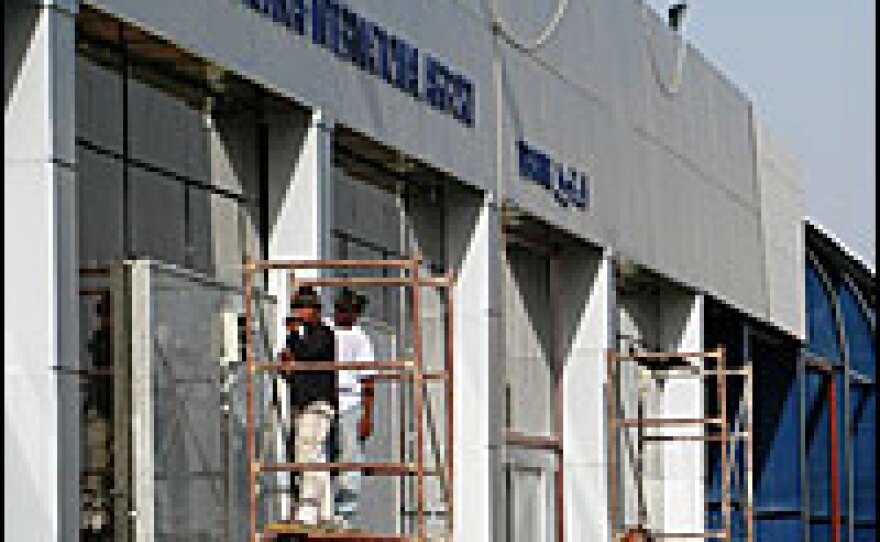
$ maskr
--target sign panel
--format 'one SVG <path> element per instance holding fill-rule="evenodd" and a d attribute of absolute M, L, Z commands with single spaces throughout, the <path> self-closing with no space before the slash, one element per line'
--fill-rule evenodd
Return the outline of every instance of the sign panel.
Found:
<path fill-rule="evenodd" d="M 521 139 L 517 144 L 519 171 L 521 177 L 551 191 L 558 202 L 565 207 L 571 206 L 580 209 L 585 209 L 589 206 L 590 192 L 590 177 L 558 161 Z"/>
<path fill-rule="evenodd" d="M 475 122 L 475 90 L 473 82 L 432 55 L 420 53 L 419 49 L 400 37 L 371 22 L 337 0 L 241 0 L 245 6 L 288 28 L 300 36 L 310 36 L 314 44 L 331 51 L 339 58 L 383 80 L 390 85 L 437 110 L 449 115 L 466 126 L 473 127 Z"/>

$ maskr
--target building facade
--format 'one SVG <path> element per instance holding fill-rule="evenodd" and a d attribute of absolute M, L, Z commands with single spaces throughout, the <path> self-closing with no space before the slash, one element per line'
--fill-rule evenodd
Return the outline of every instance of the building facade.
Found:
<path fill-rule="evenodd" d="M 873 272 L 855 263 L 813 226 L 806 225 L 795 158 L 765 130 L 749 99 L 639 0 L 589 0 L 553 5 L 517 0 L 492 8 L 480 1 L 176 0 L 15 0 L 5 3 L 6 418 L 7 535 L 17 540 L 74 540 L 95 520 L 137 540 L 171 537 L 236 538 L 240 526 L 210 527 L 213 510 L 196 488 L 183 507 L 159 474 L 138 472 L 138 443 L 124 446 L 83 421 L 103 408 L 133 422 L 113 429 L 142 436 L 136 377 L 113 375 L 132 389 L 103 407 L 80 373 L 99 370 L 93 329 L 109 312 L 134 314 L 140 277 L 150 275 L 151 304 L 162 298 L 163 273 L 192 275 L 219 292 L 241 290 L 244 262 L 255 260 L 421 258 L 425 273 L 454 274 L 454 474 L 453 539 L 465 541 L 607 540 L 611 505 L 619 508 L 627 526 L 644 518 L 652 529 L 697 533 L 713 527 L 721 514 L 719 458 L 708 446 L 648 451 L 652 472 L 638 497 L 610 504 L 605 355 L 608 350 L 699 351 L 724 346 L 733 364 L 751 365 L 755 376 L 755 514 L 757 539 L 833 539 L 869 540 L 876 532 L 876 485 Z M 213 303 L 201 294 L 152 306 L 145 336 L 132 321 L 112 323 L 132 332 L 106 349 L 136 359 L 138 340 L 178 346 L 171 360 L 202 360 L 193 344 L 211 348 L 212 334 L 196 325 L 199 303 Z M 700 417 L 711 406 L 701 383 L 651 383 L 651 411 L 670 417 Z M 88 272 L 128 264 L 118 284 L 128 304 L 94 304 Z M 116 475 L 88 489 L 89 438 L 114 441 Z M 840 421 L 835 440 L 820 397 L 822 366 L 836 374 Z M 206 428 L 194 444 L 172 441 L 171 450 L 236 449 Z M 232 474 L 218 482 L 226 516 L 238 507 Z M 370 294 L 377 322 L 401 309 L 397 301 Z M 163 400 L 156 400 L 147 426 L 161 429 Z M 84 519 L 86 505 L 111 510 L 108 517 Z M 621 466 L 625 488 L 635 489 L 633 468 Z M 734 501 L 735 524 L 748 515 L 744 501 Z M 836 461 L 825 455 L 828 442 L 842 442 Z M 206 463 L 231 465 L 235 457 L 209 455 Z M 786 383 L 789 398 L 761 393 Z M 285 286 L 267 281 L 266 291 L 281 297 Z M 147 495 L 137 481 L 142 475 L 154 481 Z"/>

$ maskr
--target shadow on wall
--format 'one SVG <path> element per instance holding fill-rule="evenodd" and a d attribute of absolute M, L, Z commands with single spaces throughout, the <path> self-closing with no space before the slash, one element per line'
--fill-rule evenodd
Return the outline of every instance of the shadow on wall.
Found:
<path fill-rule="evenodd" d="M 28 0 L 5 0 L 4 5 L 4 95 L 5 111 L 8 112 L 14 89 L 18 80 L 27 57 L 28 50 L 33 42 L 40 13 L 40 9 L 35 3 Z"/>
<path fill-rule="evenodd" d="M 283 206 L 294 186 L 298 169 L 306 167 L 303 162 L 311 121 L 309 112 L 279 105 L 271 108 L 266 114 L 265 123 L 267 170 L 269 196 L 267 204 L 269 232 L 273 231 L 279 220 Z M 329 178 L 324 182 L 330 182 Z"/>

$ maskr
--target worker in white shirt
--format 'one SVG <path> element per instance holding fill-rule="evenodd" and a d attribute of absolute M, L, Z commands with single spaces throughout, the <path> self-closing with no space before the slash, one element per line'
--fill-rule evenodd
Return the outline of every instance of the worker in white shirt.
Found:
<path fill-rule="evenodd" d="M 372 435 L 372 414 L 376 371 L 342 371 L 338 373 L 339 399 L 339 453 L 341 462 L 360 463 L 364 461 L 363 442 Z M 335 303 L 333 325 L 336 341 L 337 361 L 341 363 L 358 362 L 375 362 L 373 343 L 365 331 L 357 322 L 362 315 L 367 303 L 366 297 L 344 287 Z M 342 472 L 337 479 L 338 487 L 336 494 L 337 516 L 345 525 L 352 526 L 357 519 L 362 473 L 358 471 Z"/>

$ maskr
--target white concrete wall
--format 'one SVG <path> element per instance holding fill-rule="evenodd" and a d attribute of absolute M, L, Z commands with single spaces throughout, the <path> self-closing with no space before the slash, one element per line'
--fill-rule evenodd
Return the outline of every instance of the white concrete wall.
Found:
<path fill-rule="evenodd" d="M 61 375 L 53 367 L 76 367 L 78 330 L 76 276 L 74 116 L 74 2 L 29 2 L 18 0 L 4 3 L 4 84 L 5 88 L 4 147 L 4 257 L 4 330 L 4 462 L 5 538 L 25 541 L 74 540 L 78 521 L 78 417 L 77 380 Z"/>
<path fill-rule="evenodd" d="M 307 260 L 327 258 L 331 255 L 329 227 L 332 223 L 332 157 L 332 124 L 323 112 L 316 111 L 308 119 L 292 115 L 288 118 L 273 118 L 269 127 L 269 235 L 268 258 L 274 260 Z M 270 292 L 284 302 L 288 293 L 286 273 L 276 271 L 270 274 Z M 288 313 L 282 309 L 278 315 L 278 337 L 285 337 L 283 319 Z M 317 276 L 316 270 L 299 271 L 302 276 Z"/>
<path fill-rule="evenodd" d="M 503 505 L 503 481 L 500 461 L 503 395 L 503 369 L 499 355 L 500 337 L 497 318 L 502 302 L 499 282 L 499 220 L 498 211 L 491 199 L 462 194 L 450 196 L 449 206 L 447 247 L 449 264 L 458 276 L 453 292 L 455 311 L 454 333 L 455 407 L 454 417 L 456 446 L 453 452 L 455 464 L 454 496 L 455 500 L 454 539 L 504 542 L 501 508 L 495 508 Z"/>
<path fill-rule="evenodd" d="M 653 445 L 665 446 L 663 465 L 664 470 L 662 491 L 665 504 L 663 512 L 663 529 L 673 532 L 697 533 L 704 531 L 705 517 L 705 448 L 702 442 L 681 442 Z M 701 378 L 668 379 L 663 393 L 663 416 L 670 418 L 704 418 L 704 382 Z M 675 350 L 683 352 L 701 352 L 704 347 L 705 297 L 697 294 L 671 303 L 671 310 L 684 317 L 684 329 L 678 329 Z M 704 427 L 700 425 L 664 429 L 664 434 L 682 436 L 701 436 L 704 432 Z"/>
<path fill-rule="evenodd" d="M 630 526 L 639 520 L 639 511 L 642 506 L 650 529 L 672 532 L 703 532 L 705 501 L 704 450 L 702 443 L 676 442 L 643 444 L 643 500 L 639 504 L 635 472 L 637 455 L 636 431 L 632 429 L 622 441 L 621 452 L 625 518 Z M 650 293 L 621 295 L 618 314 L 621 333 L 645 342 L 648 348 L 679 352 L 703 350 L 704 313 L 704 296 L 665 284 L 658 280 L 658 286 Z M 638 387 L 643 388 L 644 416 L 648 418 L 699 418 L 704 417 L 703 382 L 696 378 L 652 378 L 647 371 L 639 371 L 634 363 L 626 362 L 622 370 L 621 385 L 623 411 L 627 417 L 637 417 Z M 703 426 L 676 427 L 644 430 L 646 435 L 701 435 Z"/>
<path fill-rule="evenodd" d="M 341 124 L 448 172 L 463 182 L 484 189 L 497 188 L 530 213 L 577 236 L 619 251 L 688 286 L 722 297 L 755 317 L 787 325 L 796 294 L 779 275 L 791 272 L 789 255 L 766 249 L 770 238 L 780 238 L 773 221 L 760 222 L 761 192 L 756 179 L 751 109 L 749 99 L 691 46 L 680 42 L 645 2 L 610 0 L 571 3 L 558 28 L 541 48 L 528 52 L 493 32 L 489 7 L 475 2 L 413 2 L 409 0 L 362 0 L 351 5 L 362 15 L 416 44 L 422 53 L 435 55 L 472 79 L 476 89 L 476 124 L 470 128 L 340 59 L 327 50 L 238 2 L 219 3 L 215 0 L 90 0 L 104 9 L 166 37 L 190 51 L 310 107 L 332 111 Z M 550 192 L 518 175 L 516 140 L 525 139 L 563 163 L 593 176 L 590 208 L 583 212 L 561 207 Z M 514 40 L 527 40 L 549 18 L 548 6 L 531 1 L 507 0 L 498 4 L 500 14 L 515 35 Z M 765 280 L 765 269 L 773 269 L 773 280 Z"/>
<path fill-rule="evenodd" d="M 504 285 L 504 354 L 500 357 L 505 369 L 504 380 L 493 385 L 504 389 L 505 401 L 503 414 L 494 421 L 516 433 L 534 436 L 549 436 L 557 433 L 557 376 L 559 372 L 559 345 L 562 339 L 562 327 L 556 305 L 565 303 L 554 294 L 569 289 L 557 270 L 558 264 L 552 254 L 517 245 L 515 241 L 505 239 L 501 281 Z M 528 449 L 514 445 L 506 445 L 504 457 L 504 468 L 508 485 L 504 502 L 498 504 L 506 519 L 506 539 L 514 542 L 555 540 L 557 528 L 556 513 L 556 492 L 558 457 L 553 451 Z M 568 296 L 566 305 L 584 306 L 584 297 L 582 291 L 578 300 Z"/>
<path fill-rule="evenodd" d="M 764 244 L 764 271 L 768 295 L 766 299 L 768 313 L 776 315 L 778 324 L 784 329 L 802 340 L 806 338 L 805 283 L 806 256 L 803 220 L 806 211 L 804 193 L 800 181 L 802 175 L 798 158 L 784 143 L 772 136 L 767 127 L 753 114 L 754 133 L 756 153 L 756 175 L 760 197 L 761 228 Z"/>
<path fill-rule="evenodd" d="M 562 342 L 567 348 L 564 354 L 565 369 L 564 376 L 565 416 L 563 429 L 565 481 L 564 485 L 566 540 L 573 542 L 584 540 L 606 541 L 609 534 L 607 488 L 607 423 L 605 407 L 606 364 L 605 359 L 606 349 L 613 348 L 616 328 L 615 310 L 614 264 L 610 254 L 591 254 L 584 250 L 571 255 L 564 255 L 558 266 L 560 281 L 564 286 L 562 318 L 566 331 Z"/>

